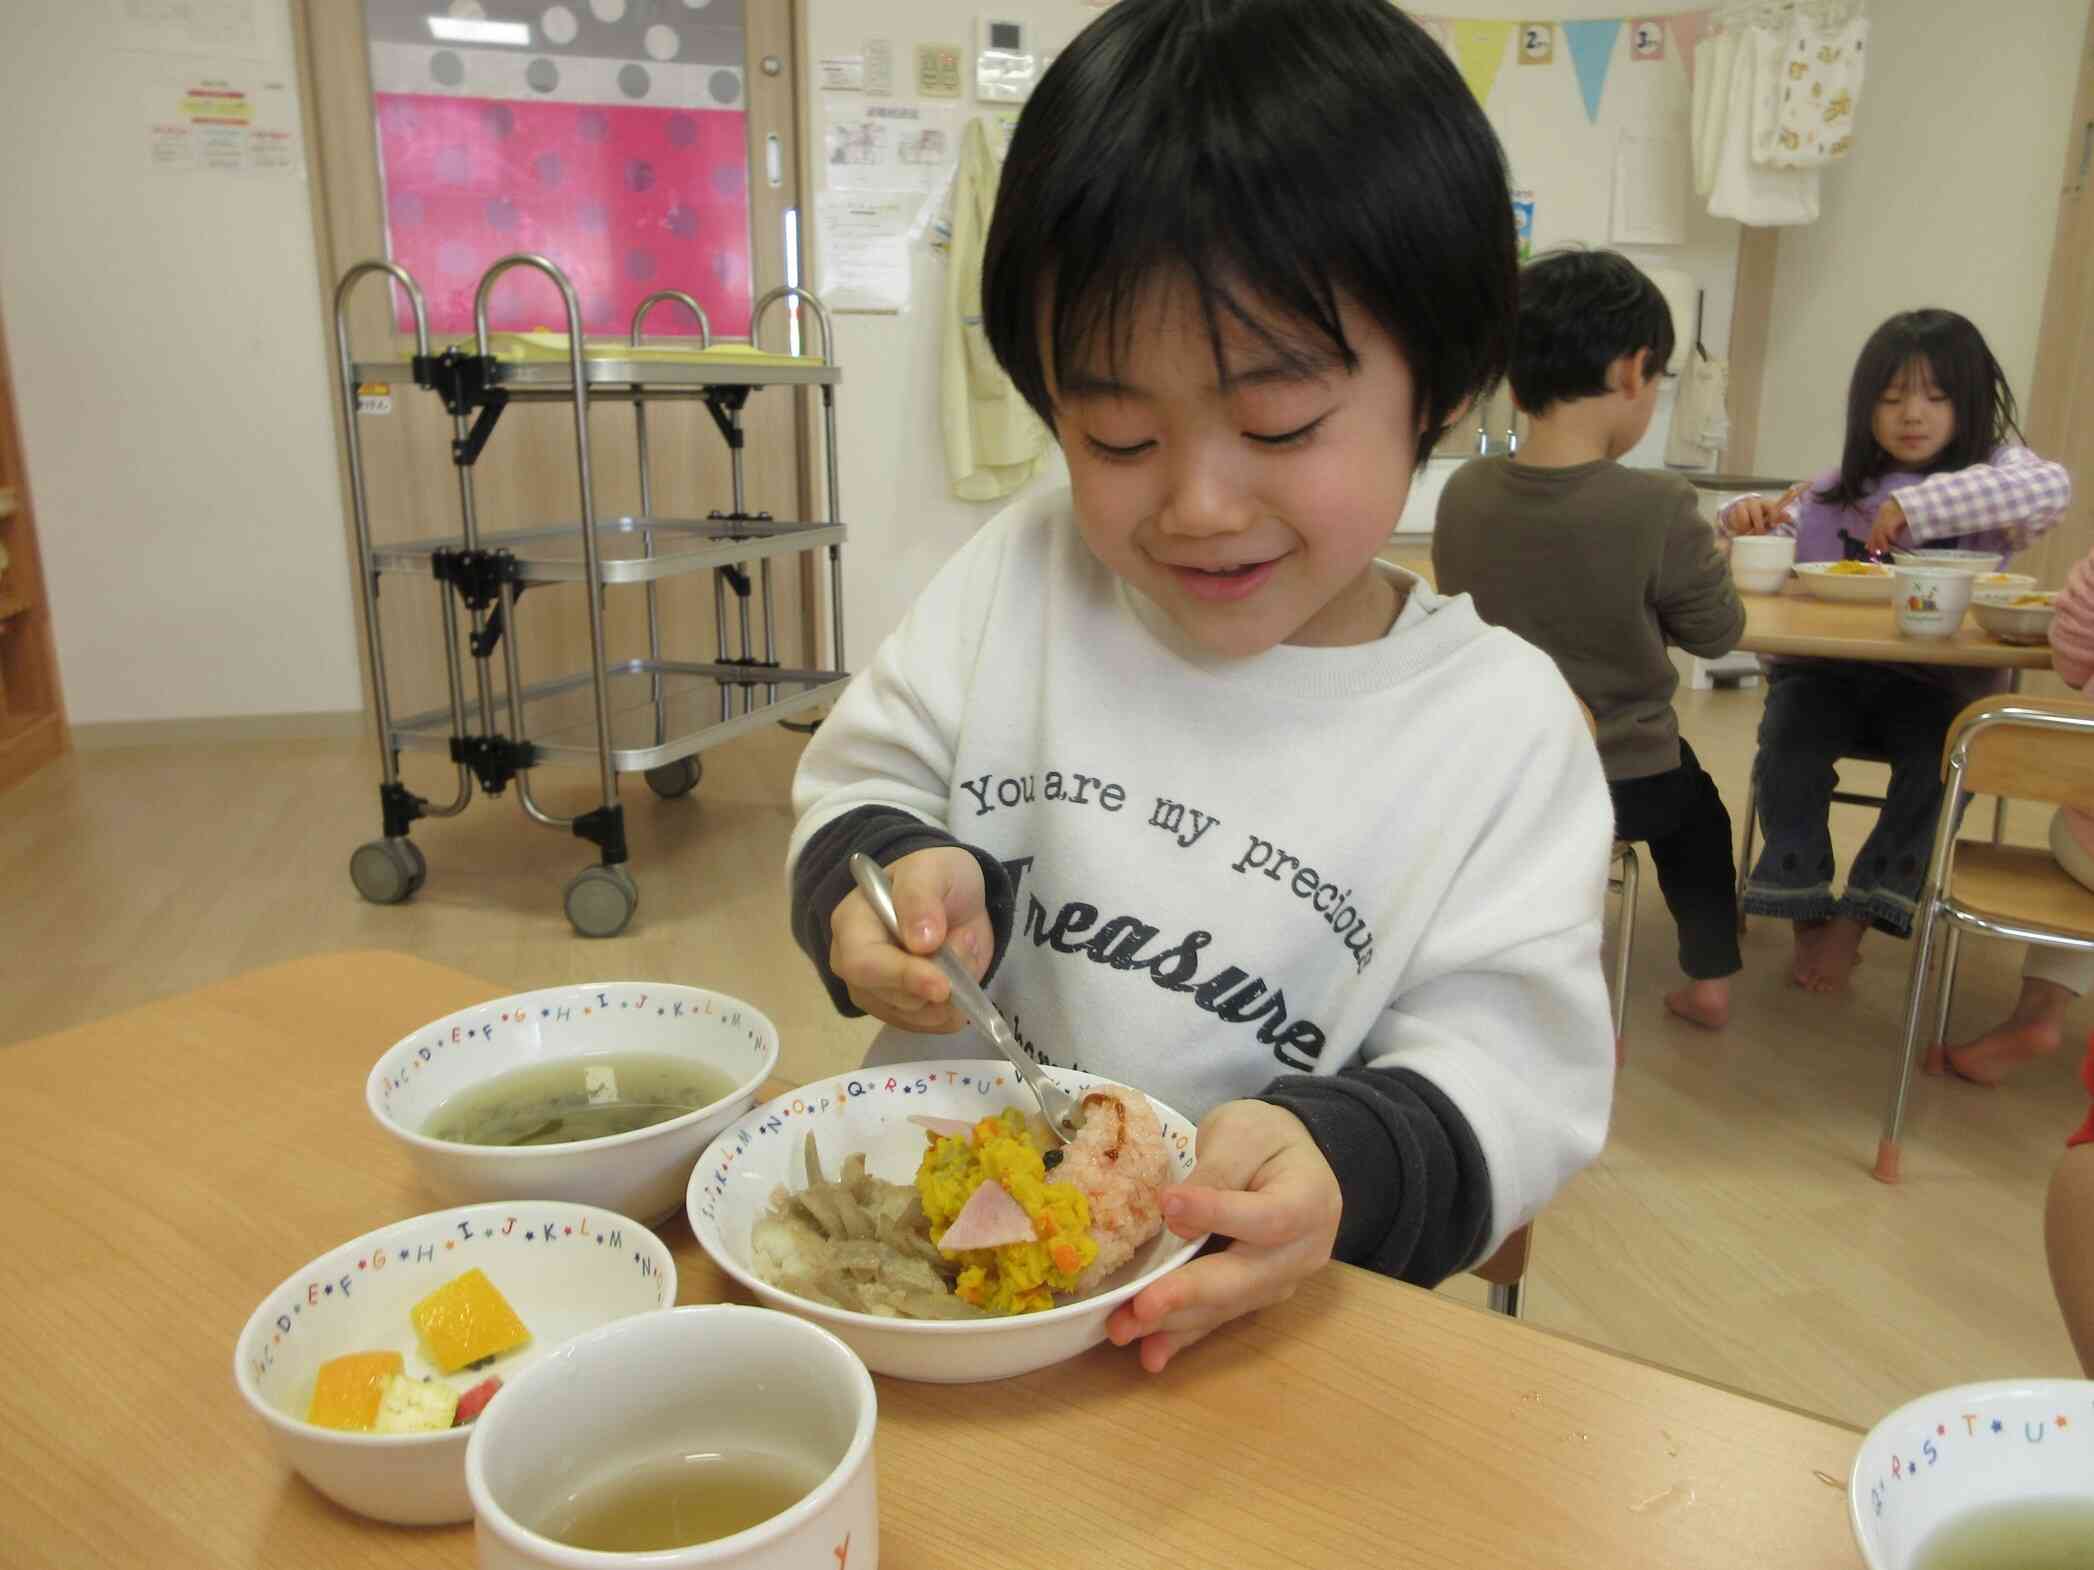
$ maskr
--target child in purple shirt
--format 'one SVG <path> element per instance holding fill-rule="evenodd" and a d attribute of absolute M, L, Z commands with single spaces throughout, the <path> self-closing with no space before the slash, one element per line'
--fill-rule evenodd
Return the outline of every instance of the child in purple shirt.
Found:
<path fill-rule="evenodd" d="M 1794 981 L 1813 991 L 1844 988 L 1868 928 L 1909 937 L 1941 799 L 1940 755 L 1950 723 L 1968 703 L 1996 689 L 1995 673 L 1974 669 L 1808 659 L 1772 660 L 1754 776 L 1764 848 L 1747 881 L 1744 910 L 1795 922 Z M 2072 494 L 2066 470 L 2018 445 L 2014 401 L 2004 374 L 1974 324 L 1956 312 L 1930 309 L 1899 313 L 1880 326 L 1863 347 L 1851 380 L 1842 464 L 1779 498 L 1744 497 L 1725 508 L 1718 521 L 1731 534 L 1787 533 L 1796 536 L 1798 562 L 1833 561 L 1915 546 L 1952 546 L 2010 555 L 2062 517 Z M 1893 769 L 1885 806 L 1836 897 L 1828 811 L 1840 757 L 1887 757 Z"/>

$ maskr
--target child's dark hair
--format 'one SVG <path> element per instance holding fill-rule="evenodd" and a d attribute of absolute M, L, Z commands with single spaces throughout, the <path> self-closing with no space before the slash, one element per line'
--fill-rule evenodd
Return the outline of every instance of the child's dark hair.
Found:
<path fill-rule="evenodd" d="M 1608 369 L 1623 356 L 1644 352 L 1643 369 L 1648 376 L 1662 375 L 1671 358 L 1676 341 L 1670 307 L 1654 283 L 1632 261 L 1613 251 L 1569 249 L 1549 253 L 1523 268 L 1509 378 L 1519 407 L 1537 415 L 1555 403 L 1606 394 Z"/>
<path fill-rule="evenodd" d="M 1900 466 L 1875 438 L 1873 423 L 1876 406 L 1884 391 L 1915 361 L 1924 361 L 1953 406 L 1955 423 L 1951 439 L 1927 467 L 1927 472 L 1951 472 L 1983 464 L 2010 434 L 2020 439 L 2015 401 L 2005 374 L 1976 326 L 1961 314 L 1938 307 L 1899 312 L 1881 325 L 1863 345 L 1850 381 L 1844 442 L 1839 478 L 1817 498 L 1831 505 L 1850 506 L 1862 499 L 1876 479 Z"/>
<path fill-rule="evenodd" d="M 1060 382 L 1094 347 L 1116 361 L 1142 287 L 1178 269 L 1197 290 L 1220 371 L 1227 378 L 1219 334 L 1225 316 L 1253 330 L 1285 360 L 1301 361 L 1303 348 L 1256 315 L 1261 308 L 1296 320 L 1351 370 L 1358 358 L 1343 334 L 1336 301 L 1341 293 L 1390 333 L 1414 376 L 1421 462 L 1466 402 L 1502 376 L 1517 296 L 1516 238 L 1503 153 L 1486 118 L 1445 52 L 1389 0 L 1123 0 L 1084 29 L 1037 85 L 1012 138 L 985 247 L 982 288 L 985 334 L 999 362 L 1031 406 L 1053 424 L 1049 371 Z"/>

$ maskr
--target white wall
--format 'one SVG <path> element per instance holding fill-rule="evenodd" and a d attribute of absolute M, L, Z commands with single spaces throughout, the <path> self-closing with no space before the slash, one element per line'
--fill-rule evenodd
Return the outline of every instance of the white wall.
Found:
<path fill-rule="evenodd" d="M 2059 182 L 2088 8 L 2085 0 L 1898 0 L 1873 8 L 1870 53 L 1853 154 L 1824 173 L 1821 221 L 1782 234 L 1755 471 L 1772 475 L 1802 475 L 1838 461 L 1848 377 L 1863 340 L 1890 313 L 1926 305 L 1956 309 L 1978 323 L 2021 400 L 2029 395 L 2059 199 Z"/>
<path fill-rule="evenodd" d="M 304 178 L 150 172 L 147 166 L 148 103 L 179 57 L 121 50 L 123 6 L 98 0 L 7 0 L 0 70 L 0 288 L 69 714 L 74 724 L 357 710 L 361 699 L 317 271 Z M 260 0 L 260 46 L 270 74 L 296 88 L 287 0 Z"/>

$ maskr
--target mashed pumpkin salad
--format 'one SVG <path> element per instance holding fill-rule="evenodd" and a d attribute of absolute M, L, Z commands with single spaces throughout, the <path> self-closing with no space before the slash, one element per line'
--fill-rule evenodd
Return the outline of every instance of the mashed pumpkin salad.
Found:
<path fill-rule="evenodd" d="M 1050 1183 L 1043 1147 L 1016 1108 L 978 1122 L 965 1136 L 932 1132 L 915 1181 L 934 1244 L 959 1266 L 953 1295 L 990 1314 L 1016 1314 L 1050 1308 L 1055 1292 L 1071 1293 L 1098 1253 L 1087 1196 L 1071 1183 Z"/>
<path fill-rule="evenodd" d="M 909 1185 L 869 1175 L 862 1152 L 846 1156 L 838 1181 L 827 1180 L 812 1133 L 804 1144 L 808 1186 L 774 1193 L 769 1212 L 751 1229 L 754 1272 L 769 1285 L 829 1306 L 888 1317 L 947 1320 L 1045 1311 L 1060 1298 L 1089 1292 L 1161 1230 L 1159 1194 L 1171 1171 L 1170 1153 L 1152 1106 L 1137 1093 L 1102 1087 L 1084 1095 L 1085 1126 L 1075 1141 L 1060 1147 L 1015 1108 L 971 1123 L 926 1118 L 926 1146 Z"/>

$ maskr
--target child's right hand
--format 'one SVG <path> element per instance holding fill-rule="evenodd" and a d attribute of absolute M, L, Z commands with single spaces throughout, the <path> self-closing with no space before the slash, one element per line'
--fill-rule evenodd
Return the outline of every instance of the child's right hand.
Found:
<path fill-rule="evenodd" d="M 968 1021 L 950 1000 L 950 985 L 930 956 L 950 938 L 977 981 L 992 958 L 994 941 L 980 865 L 970 851 L 944 845 L 903 856 L 886 867 L 907 947 L 899 947 L 862 892 L 854 888 L 831 914 L 830 970 L 845 983 L 852 1002 L 871 1016 L 913 1032 L 944 1034 L 960 1030 Z"/>
<path fill-rule="evenodd" d="M 1806 489 L 1808 482 L 1797 482 L 1777 498 L 1755 495 L 1743 497 L 1725 513 L 1725 528 L 1734 536 L 1766 534 L 1781 523 L 1789 509 Z"/>

